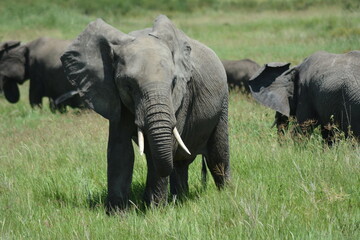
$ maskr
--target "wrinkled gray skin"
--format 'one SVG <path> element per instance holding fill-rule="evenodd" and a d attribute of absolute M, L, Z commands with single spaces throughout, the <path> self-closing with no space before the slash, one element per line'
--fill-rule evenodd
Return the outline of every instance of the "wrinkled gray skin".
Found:
<path fill-rule="evenodd" d="M 276 123 L 279 129 L 287 125 L 289 116 L 294 116 L 304 132 L 310 131 L 320 124 L 323 138 L 332 142 L 332 133 L 326 126 L 333 123 L 337 124 L 339 128 L 347 134 L 349 125 L 356 137 L 360 137 L 360 51 L 353 51 L 345 54 L 335 54 L 324 52 L 317 52 L 306 59 L 299 65 L 289 69 L 290 64 L 274 63 L 267 64 L 261 69 L 257 73 L 249 82 L 250 88 L 255 99 L 264 105 L 269 107 L 276 111 Z M 314 121 L 309 126 L 309 120 Z"/>
<path fill-rule="evenodd" d="M 52 109 L 64 109 L 66 105 L 73 107 L 80 107 L 83 105 L 79 96 L 75 96 L 70 99 L 65 101 L 57 106 L 53 105 L 54 100 L 65 93 L 75 89 L 68 81 L 65 76 L 60 59 L 60 57 L 72 41 L 44 38 L 40 38 L 20 46 L 20 42 L 14 41 L 5 42 L 0 45 L 0 85 L 3 85 L 4 94 L 7 100 L 11 103 L 16 103 L 19 99 L 20 95 L 19 91 L 18 84 L 23 84 L 25 80 L 30 79 L 29 101 L 32 107 L 37 106 L 42 106 L 42 97 L 49 97 Z"/>
<path fill-rule="evenodd" d="M 224 68 L 214 52 L 199 42 L 191 39 L 178 29 L 173 24 L 166 16 L 161 15 L 155 20 L 153 28 L 136 31 L 126 35 L 99 19 L 91 23 L 87 27 L 72 44 L 61 58 L 69 80 L 75 85 L 90 107 L 109 120 L 108 161 L 108 210 L 119 208 L 123 209 L 128 203 L 134 161 L 133 138 L 137 142 L 137 127 L 143 131 L 145 139 L 145 151 L 148 168 L 144 199 L 147 204 L 162 204 L 167 198 L 168 177 L 170 176 L 170 192 L 178 195 L 188 191 L 188 167 L 198 153 L 206 156 L 207 164 L 218 187 L 222 188 L 229 178 L 228 112 L 228 90 Z M 173 127 L 177 128 L 184 142 L 190 151 L 190 155 L 180 148 L 172 133 Z"/>
<path fill-rule="evenodd" d="M 260 65 L 253 61 L 249 59 L 244 59 L 240 60 L 221 60 L 224 66 L 226 72 L 229 89 L 233 89 L 238 88 L 244 93 L 249 93 L 250 95 L 250 91 L 248 82 L 251 77 L 255 74 L 260 67 Z"/>

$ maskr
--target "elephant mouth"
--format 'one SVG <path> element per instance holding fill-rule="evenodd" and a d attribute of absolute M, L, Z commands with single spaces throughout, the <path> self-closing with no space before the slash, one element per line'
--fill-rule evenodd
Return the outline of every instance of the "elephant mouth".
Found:
<path fill-rule="evenodd" d="M 175 127 L 172 132 L 175 138 L 179 145 L 187 154 L 191 155 L 190 151 L 188 149 L 182 139 L 176 127 Z M 138 141 L 139 151 L 140 155 L 143 155 L 144 151 L 144 135 L 142 130 L 138 127 L 137 134 L 138 132 Z"/>

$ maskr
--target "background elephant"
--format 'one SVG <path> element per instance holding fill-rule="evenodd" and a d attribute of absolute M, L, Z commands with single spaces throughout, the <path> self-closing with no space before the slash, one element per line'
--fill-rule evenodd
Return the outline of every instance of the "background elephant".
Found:
<path fill-rule="evenodd" d="M 224 66 L 226 73 L 227 77 L 227 81 L 230 89 L 232 89 L 239 88 L 242 92 L 246 93 L 250 93 L 249 85 L 248 83 L 249 79 L 253 76 L 260 67 L 260 65 L 253 61 L 249 59 L 244 59 L 240 60 L 221 60 Z"/>
<path fill-rule="evenodd" d="M 83 104 L 80 98 L 77 94 L 71 98 L 66 100 L 55 107 L 54 100 L 64 94 L 76 90 L 68 81 L 65 76 L 60 59 L 61 55 L 69 45 L 71 41 L 46 38 L 40 38 L 31 42 L 21 45 L 19 41 L 11 41 L 0 44 L 0 85 L 3 85 L 4 94 L 8 102 L 15 103 L 19 100 L 20 96 L 18 85 L 24 83 L 25 80 L 30 79 L 29 101 L 32 107 L 37 106 L 42 106 L 42 97 L 49 97 L 52 109 L 63 109 L 67 105 L 74 107 L 81 107 Z"/>
<path fill-rule="evenodd" d="M 0 43 L 0 61 L 6 53 L 6 51 L 10 51 L 9 50 L 19 46 L 20 44 L 20 42 L 16 41 L 10 41 L 6 42 Z M 0 71 L 0 94 L 4 93 L 3 92 L 4 84 L 4 76 L 3 76 Z M 12 100 L 11 96 L 8 95 L 7 98 L 9 98 L 9 101 Z M 11 88 L 11 85 L 8 85 L 5 87 L 10 88 Z M 7 93 L 9 92 L 8 90 Z"/>
<path fill-rule="evenodd" d="M 228 111 L 228 90 L 225 72 L 220 60 L 212 50 L 197 41 L 191 39 L 178 29 L 173 24 L 166 16 L 160 15 L 155 21 L 151 31 L 146 29 L 127 34 L 121 32 L 99 19 L 91 23 L 87 27 L 72 44 L 61 58 L 68 78 L 75 85 L 90 107 L 110 121 L 108 148 L 108 209 L 123 208 L 127 205 L 131 184 L 134 155 L 131 139 L 135 139 L 139 146 L 140 153 L 145 152 L 148 168 L 144 199 L 146 203 L 158 204 L 167 198 L 168 175 L 170 175 L 170 190 L 172 194 L 181 194 L 188 191 L 188 167 L 198 153 L 206 156 L 207 164 L 217 186 L 221 188 L 229 178 Z"/>
<path fill-rule="evenodd" d="M 321 124 L 321 129 L 322 135 L 325 139 L 332 140 L 332 133 L 329 128 L 329 124 L 335 123 L 342 130 L 347 134 L 349 126 L 356 137 L 360 136 L 360 51 L 354 51 L 344 54 L 334 54 L 321 51 L 314 54 L 307 58 L 299 65 L 289 69 L 290 63 L 270 63 L 261 68 L 257 73 L 249 82 L 251 91 L 255 99 L 264 105 L 276 110 L 276 122 L 278 129 L 282 126 L 287 126 L 288 116 L 295 116 L 303 131 L 308 131 Z"/>

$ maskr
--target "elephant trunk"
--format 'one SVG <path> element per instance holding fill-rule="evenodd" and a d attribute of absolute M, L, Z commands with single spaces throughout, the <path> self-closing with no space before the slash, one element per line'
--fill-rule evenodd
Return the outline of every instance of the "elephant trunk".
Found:
<path fill-rule="evenodd" d="M 155 169 L 160 176 L 164 177 L 169 176 L 173 168 L 173 143 L 172 132 L 176 124 L 175 115 L 170 102 L 169 98 L 165 95 L 156 94 L 156 96 L 147 96 L 147 103 L 144 107 L 145 111 L 144 122 L 144 128 L 147 139 L 149 146 Z"/>
<path fill-rule="evenodd" d="M 164 129 L 149 130 L 148 139 L 151 151 L 152 157 L 154 161 L 154 166 L 159 175 L 163 177 L 169 176 L 172 170 L 173 166 L 172 143 L 172 136 L 170 128 L 166 127 L 160 127 Z"/>

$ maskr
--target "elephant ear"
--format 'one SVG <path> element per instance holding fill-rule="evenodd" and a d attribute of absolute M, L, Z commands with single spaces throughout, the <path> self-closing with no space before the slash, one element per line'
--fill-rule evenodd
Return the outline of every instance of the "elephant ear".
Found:
<path fill-rule="evenodd" d="M 13 81 L 5 81 L 4 86 L 3 84 L 3 89 L 5 97 L 10 103 L 15 103 L 19 101 L 20 95 L 19 89 L 17 83 Z"/>
<path fill-rule="evenodd" d="M 185 35 L 181 30 L 177 29 L 173 23 L 164 15 L 159 15 L 155 20 L 152 31 L 149 35 L 157 38 L 165 43 L 169 48 L 172 54 L 175 68 L 174 77 L 172 97 L 175 110 L 179 108 L 182 102 L 182 100 L 187 88 L 187 84 L 190 80 L 192 75 L 193 64 L 191 60 L 191 53 L 190 38 Z"/>
<path fill-rule="evenodd" d="M 20 46 L 21 41 L 20 43 L 20 41 L 6 41 L 8 42 L 1 43 L 0 46 L 0 53 L 4 51 L 7 51 L 13 48 Z"/>
<path fill-rule="evenodd" d="M 86 28 L 73 42 L 68 48 L 66 52 L 60 57 L 66 74 L 71 84 L 75 86 L 80 95 L 88 106 L 104 117 L 110 120 L 119 118 L 121 110 L 121 106 L 119 94 L 114 80 L 113 57 L 113 53 L 111 45 L 120 45 L 132 40 L 133 38 L 123 33 L 106 23 L 101 19 L 97 19 L 89 24 Z"/>
<path fill-rule="evenodd" d="M 294 68 L 289 70 L 290 63 L 268 63 L 258 70 L 249 81 L 250 90 L 253 96 L 257 101 L 266 106 L 289 117 L 290 113 L 290 107 L 289 98 L 293 97 L 294 87 L 293 74 L 289 74 L 294 72 Z"/>

